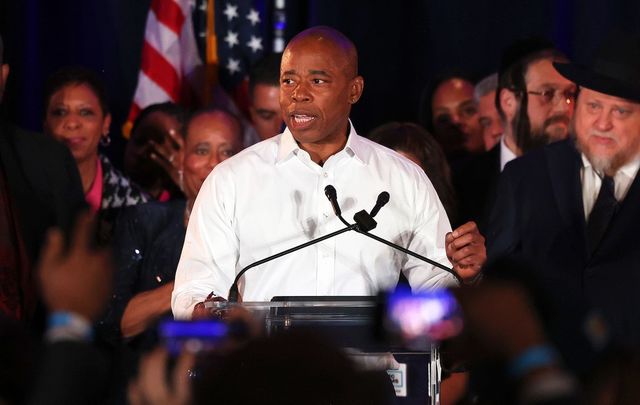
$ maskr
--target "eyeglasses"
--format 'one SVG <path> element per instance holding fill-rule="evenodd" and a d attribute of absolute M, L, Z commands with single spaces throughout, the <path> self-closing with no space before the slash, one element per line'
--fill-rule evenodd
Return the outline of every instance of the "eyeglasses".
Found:
<path fill-rule="evenodd" d="M 528 94 L 536 95 L 541 97 L 544 104 L 556 103 L 561 100 L 568 104 L 572 104 L 575 100 L 577 93 L 574 89 L 567 89 L 563 90 L 551 88 L 540 91 L 527 91 L 527 95 Z"/>

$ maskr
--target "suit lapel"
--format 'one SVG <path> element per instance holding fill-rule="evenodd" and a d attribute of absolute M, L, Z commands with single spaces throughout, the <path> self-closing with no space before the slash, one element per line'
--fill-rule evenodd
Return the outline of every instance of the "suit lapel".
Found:
<path fill-rule="evenodd" d="M 579 152 L 575 148 L 573 141 L 567 140 L 547 148 L 547 162 L 549 170 L 549 174 L 555 200 L 560 214 L 567 227 L 571 230 L 570 235 L 577 235 L 574 240 L 577 248 L 584 253 L 585 257 L 588 256 L 586 241 L 586 223 L 584 217 L 584 212 L 580 174 L 582 164 Z"/>

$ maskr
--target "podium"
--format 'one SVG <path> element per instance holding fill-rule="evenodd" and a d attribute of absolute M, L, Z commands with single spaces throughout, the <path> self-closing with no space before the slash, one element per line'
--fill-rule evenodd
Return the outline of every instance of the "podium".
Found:
<path fill-rule="evenodd" d="M 361 364 L 363 359 L 370 364 L 388 357 L 390 352 L 399 363 L 404 365 L 398 370 L 388 371 L 397 393 L 404 396 L 396 396 L 396 404 L 439 404 L 441 370 L 438 346 L 434 343 L 419 350 L 410 350 L 398 344 L 394 344 L 380 337 L 379 319 L 382 314 L 377 297 L 361 296 L 293 296 L 291 297 L 275 297 L 271 302 L 246 302 L 240 303 L 218 302 L 208 302 L 204 305 L 212 311 L 218 311 L 240 306 L 252 313 L 255 318 L 262 322 L 267 335 L 295 328 L 301 328 L 317 330 L 337 345 L 347 350 L 347 354 Z"/>

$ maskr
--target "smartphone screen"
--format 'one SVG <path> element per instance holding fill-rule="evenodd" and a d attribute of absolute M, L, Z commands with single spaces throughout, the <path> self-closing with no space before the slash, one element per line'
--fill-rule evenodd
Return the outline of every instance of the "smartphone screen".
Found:
<path fill-rule="evenodd" d="M 180 321 L 169 319 L 160 323 L 159 328 L 159 333 L 162 340 L 170 353 L 176 355 L 186 350 L 193 353 L 212 350 L 216 348 L 228 334 L 228 325 L 219 320 Z"/>
<path fill-rule="evenodd" d="M 412 293 L 409 288 L 400 288 L 387 295 L 385 302 L 385 328 L 389 334 L 409 347 L 416 348 L 423 348 L 432 342 L 437 342 L 457 335 L 462 330 L 462 315 L 456 299 L 450 291 L 445 289 Z"/>

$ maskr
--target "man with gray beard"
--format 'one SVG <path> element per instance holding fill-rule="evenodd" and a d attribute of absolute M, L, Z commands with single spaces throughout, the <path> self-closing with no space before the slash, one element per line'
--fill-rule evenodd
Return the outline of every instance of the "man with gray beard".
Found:
<path fill-rule="evenodd" d="M 588 68 L 568 63 L 553 63 L 557 72 L 579 86 L 570 138 L 530 153 L 508 164 L 501 176 L 496 201 L 489 224 L 487 245 L 490 261 L 503 257 L 522 259 L 531 266 L 531 285 L 543 292 L 548 302 L 546 317 L 551 333 L 568 365 L 581 371 L 592 364 L 594 348 L 602 347 L 607 335 L 615 346 L 636 347 L 640 344 L 640 295 L 636 292 L 640 281 L 640 240 L 637 236 L 637 226 L 640 222 L 640 181 L 637 175 L 640 164 L 640 37 L 612 35 L 605 41 L 592 65 Z"/>

